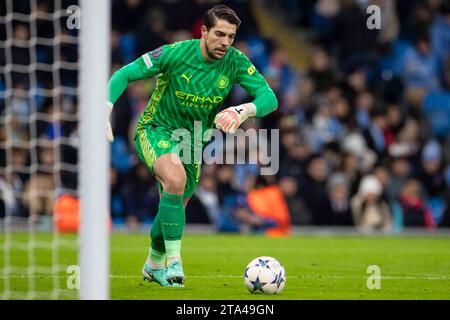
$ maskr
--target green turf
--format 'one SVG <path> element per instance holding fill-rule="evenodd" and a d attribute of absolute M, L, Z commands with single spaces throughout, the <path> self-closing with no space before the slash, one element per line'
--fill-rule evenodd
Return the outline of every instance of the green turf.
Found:
<path fill-rule="evenodd" d="M 288 238 L 269 238 L 261 236 L 211 235 L 189 235 L 184 238 L 182 248 L 183 259 L 186 276 L 185 288 L 162 288 L 155 284 L 143 281 L 139 271 L 146 258 L 149 242 L 147 235 L 139 234 L 113 234 L 111 238 L 111 298 L 116 299 L 229 299 L 237 300 L 244 299 L 450 299 L 450 237 L 361 237 L 339 236 L 295 236 Z M 255 295 L 248 293 L 243 283 L 243 272 L 246 264 L 254 258 L 263 255 L 274 256 L 284 265 L 287 275 L 285 290 L 278 296 Z M 49 291 L 53 284 L 62 288 L 66 286 L 67 274 L 63 271 L 56 277 L 38 273 L 34 278 L 35 290 L 42 291 Z M 17 272 L 13 270 L 9 281 L 11 290 L 16 298 L 26 291 L 30 282 L 24 270 Z M 369 290 L 366 285 L 368 276 L 367 267 L 374 264 L 381 268 L 381 289 Z M 62 267 L 76 263 L 76 250 L 61 248 L 58 255 L 59 263 Z M 27 250 L 11 249 L 11 264 L 21 267 L 27 267 L 28 257 Z M 36 253 L 36 264 L 50 266 L 51 256 L 49 249 L 38 249 Z M 76 291 L 65 290 L 61 292 L 61 298 L 76 298 Z M 27 237 L 23 235 L 14 235 L 14 241 L 26 241 Z M 47 242 L 52 238 L 48 235 L 41 235 L 36 238 Z M 0 267 L 4 268 L 4 249 L 0 253 Z M 5 280 L 3 276 L 0 285 L 0 293 L 4 292 Z M 76 245 L 75 237 L 64 236 L 63 239 L 70 239 Z M 2 245 L 4 239 L 0 237 Z"/>

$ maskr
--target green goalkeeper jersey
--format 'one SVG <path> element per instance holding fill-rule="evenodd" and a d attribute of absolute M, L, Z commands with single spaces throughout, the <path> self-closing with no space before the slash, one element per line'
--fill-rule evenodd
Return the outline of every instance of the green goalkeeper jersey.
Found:
<path fill-rule="evenodd" d="M 232 88 L 233 84 L 238 84 L 246 90 L 248 94 L 256 99 L 252 102 L 256 105 L 257 117 L 263 117 L 277 108 L 277 100 L 272 90 L 262 75 L 242 52 L 232 46 L 223 59 L 212 62 L 208 62 L 202 57 L 199 38 L 165 45 L 146 54 L 119 70 L 112 76 L 109 86 L 110 92 L 108 101 L 115 103 L 126 87 L 129 82 L 157 76 L 157 83 L 149 101 L 138 122 L 137 130 L 144 129 L 151 125 L 164 127 L 170 132 L 182 127 L 193 133 L 195 121 L 201 121 L 202 132 L 212 127 L 215 116 Z"/>

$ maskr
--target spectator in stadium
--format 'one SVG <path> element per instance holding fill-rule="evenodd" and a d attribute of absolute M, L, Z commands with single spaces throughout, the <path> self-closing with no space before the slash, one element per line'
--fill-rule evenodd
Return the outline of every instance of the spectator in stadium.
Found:
<path fill-rule="evenodd" d="M 341 1 L 327 0 L 320 0 L 316 1 L 312 10 L 311 17 L 311 23 L 315 30 L 321 42 L 329 46 L 333 32 L 334 22 L 336 16 L 339 12 L 341 7 Z"/>
<path fill-rule="evenodd" d="M 420 129 L 418 121 L 410 117 L 406 119 L 404 125 L 400 128 L 398 133 L 396 136 L 396 143 L 393 145 L 391 145 L 391 150 L 389 150 L 392 156 L 408 157 L 412 159 L 414 157 L 418 155 L 420 147 L 421 135 Z"/>
<path fill-rule="evenodd" d="M 367 143 L 367 146 L 372 150 L 377 152 L 378 156 L 382 156 L 386 151 L 388 146 L 387 145 L 388 142 L 385 135 L 385 131 L 387 126 L 386 122 L 385 109 L 373 109 L 371 116 L 371 123 L 368 128 L 363 131 L 363 134 Z"/>
<path fill-rule="evenodd" d="M 333 172 L 338 171 L 341 165 L 342 161 L 342 155 L 341 148 L 338 142 L 334 141 L 332 141 L 324 146 L 322 152 L 324 160 L 325 159 L 330 170 L 330 172 Z"/>
<path fill-rule="evenodd" d="M 146 167 L 141 163 L 137 163 L 132 169 L 130 178 L 126 182 L 122 190 L 123 201 L 126 215 L 125 220 L 126 225 L 132 229 L 137 229 L 141 225 L 139 224 L 153 219 L 158 207 L 159 202 L 158 191 L 154 179 Z"/>
<path fill-rule="evenodd" d="M 198 187 L 195 192 L 196 197 L 197 197 L 205 209 L 207 213 L 208 217 L 210 221 L 216 228 L 219 232 L 221 229 L 222 220 L 221 217 L 221 211 L 219 199 L 219 195 L 217 193 L 217 185 L 215 177 L 213 175 L 204 173 L 201 178 Z"/>
<path fill-rule="evenodd" d="M 381 45 L 383 50 L 385 50 L 398 38 L 399 31 L 400 26 L 396 6 L 396 2 L 389 0 L 377 0 L 372 2 L 379 6 L 381 10 L 382 23 L 378 34 L 377 41 Z"/>
<path fill-rule="evenodd" d="M 404 124 L 404 115 L 402 110 L 398 104 L 392 103 L 387 106 L 386 111 L 386 122 L 387 127 L 389 130 L 391 135 L 392 136 L 388 138 L 388 149 L 389 149 L 391 145 L 397 141 L 397 135 L 400 131 Z"/>
<path fill-rule="evenodd" d="M 308 77 L 312 80 L 316 93 L 322 93 L 327 91 L 337 82 L 337 78 L 331 66 L 331 60 L 329 55 L 324 49 L 320 48 L 314 48 L 311 53 L 312 55 L 311 65 L 308 73 Z"/>
<path fill-rule="evenodd" d="M 355 194 L 359 186 L 359 182 L 363 173 L 360 167 L 358 156 L 350 152 L 344 151 L 343 150 L 341 166 L 337 169 L 342 172 L 344 172 L 349 182 L 350 194 Z"/>
<path fill-rule="evenodd" d="M 129 172 L 135 161 L 135 158 L 131 154 L 128 146 L 124 137 L 118 136 L 114 141 L 114 142 L 111 146 L 111 165 L 120 172 L 124 173 Z"/>
<path fill-rule="evenodd" d="M 24 204 L 29 213 L 29 218 L 35 219 L 39 216 L 52 215 L 53 211 L 53 207 L 54 201 L 53 195 L 55 187 L 53 175 L 45 173 L 40 173 L 35 175 L 32 175 L 25 185 L 24 190 Z"/>
<path fill-rule="evenodd" d="M 441 3 L 440 14 L 436 16 L 430 28 L 431 42 L 433 50 L 441 63 L 443 63 L 450 55 L 450 1 L 446 0 L 442 0 Z"/>
<path fill-rule="evenodd" d="M 110 35 L 111 39 L 111 64 L 117 64 L 122 65 L 125 63 L 124 58 L 124 53 L 120 45 L 121 34 L 116 30 L 112 30 Z"/>
<path fill-rule="evenodd" d="M 142 18 L 146 8 L 148 5 L 146 1 L 140 0 L 114 0 L 112 8 L 112 21 L 114 21 L 114 26 L 122 33 L 126 33 L 135 30 Z"/>
<path fill-rule="evenodd" d="M 30 174 L 26 167 L 30 165 L 30 158 L 31 156 L 29 150 L 22 148 L 14 147 L 11 152 L 11 161 L 9 164 L 13 171 L 12 173 L 14 181 L 11 181 L 15 187 L 17 187 L 18 191 L 23 188 L 24 185 L 29 178 Z"/>
<path fill-rule="evenodd" d="M 343 164 L 343 169 L 350 177 L 355 176 L 359 173 L 366 173 L 370 171 L 373 167 L 377 160 L 377 155 L 372 149 L 368 148 L 366 141 L 360 133 L 356 132 L 353 132 L 347 135 L 346 135 L 342 142 L 342 150 L 345 154 Z M 349 178 L 353 181 L 355 179 Z"/>
<path fill-rule="evenodd" d="M 29 99 L 28 100 L 27 85 L 25 81 L 18 81 L 14 87 L 10 101 L 10 109 L 11 115 L 15 118 L 14 120 L 23 128 L 21 129 L 26 129 L 26 125 L 28 124 L 28 120 L 31 113 L 32 112 Z"/>
<path fill-rule="evenodd" d="M 409 40 L 414 40 L 414 37 L 418 35 L 427 34 L 433 21 L 434 11 L 437 9 L 433 3 L 433 1 L 418 1 L 413 4 L 413 11 L 412 11 L 409 23 L 410 25 L 410 33 L 408 36 Z"/>
<path fill-rule="evenodd" d="M 343 86 L 347 96 L 351 99 L 353 99 L 359 94 L 369 89 L 367 81 L 366 70 L 363 68 L 358 66 L 351 69 L 348 75 L 346 76 L 344 85 Z"/>
<path fill-rule="evenodd" d="M 333 112 L 333 106 L 330 102 L 329 99 L 324 96 L 319 98 L 316 105 L 317 111 L 314 116 L 312 121 L 312 125 L 309 131 L 309 142 L 311 145 L 314 152 L 320 152 L 324 145 L 332 141 L 340 140 L 344 136 L 345 132 L 345 127 L 342 125 Z"/>
<path fill-rule="evenodd" d="M 333 90 L 329 90 L 329 96 L 336 95 L 338 97 L 331 97 L 329 98 L 332 104 L 332 113 L 340 125 L 342 129 L 338 136 L 333 141 L 341 140 L 343 136 L 347 134 L 349 128 L 352 126 L 354 117 L 347 98 L 340 95 L 340 92 L 333 92 Z"/>
<path fill-rule="evenodd" d="M 246 197 L 242 195 L 238 195 L 236 199 L 236 206 L 234 209 L 234 218 L 238 221 L 239 225 L 239 232 L 244 233 L 256 232 L 254 233 L 263 232 L 265 229 L 276 226 L 276 222 L 269 219 L 267 219 L 255 214 L 251 209 L 248 204 Z"/>
<path fill-rule="evenodd" d="M 448 165 L 445 171 L 445 174 L 446 188 L 444 193 L 445 207 L 443 211 L 443 215 L 439 225 L 442 227 L 446 227 L 450 228 L 450 165 Z"/>
<path fill-rule="evenodd" d="M 389 162 L 390 164 L 390 171 L 391 173 L 390 182 L 387 189 L 387 195 L 390 202 L 396 201 L 400 195 L 400 190 L 403 185 L 411 176 L 411 170 L 412 172 L 411 166 L 407 158 L 401 157 L 392 157 Z"/>
<path fill-rule="evenodd" d="M 311 111 L 312 101 L 314 94 L 314 84 L 312 80 L 307 76 L 303 76 L 297 81 L 297 85 L 293 88 L 299 93 L 299 106 L 301 110 L 302 117 L 301 120 L 306 120 L 307 116 Z"/>
<path fill-rule="evenodd" d="M 422 152 L 422 156 L 420 168 L 419 167 L 417 178 L 422 184 L 425 190 L 427 197 L 437 197 L 441 196 L 444 190 L 445 186 L 445 182 L 444 177 L 442 173 L 442 154 L 441 148 L 439 144 L 436 140 L 429 140 L 425 145 Z"/>
<path fill-rule="evenodd" d="M 221 205 L 223 205 L 225 197 L 232 194 L 236 192 L 234 186 L 235 182 L 234 177 L 234 171 L 232 166 L 226 164 L 217 166 L 216 172 L 217 184 L 217 192 L 219 196 L 219 201 Z"/>
<path fill-rule="evenodd" d="M 284 153 L 280 156 L 281 160 L 280 168 L 279 172 L 279 176 L 285 176 L 287 175 L 295 177 L 299 181 L 301 177 L 305 170 L 306 163 L 311 153 L 308 146 L 305 142 L 297 141 L 293 141 L 291 145 L 286 148 L 286 153 Z M 295 133 L 291 131 L 292 132 L 285 132 L 282 136 L 282 140 L 285 145 L 289 143 L 290 137 L 295 137 Z"/>
<path fill-rule="evenodd" d="M 436 226 L 436 224 L 431 211 L 427 205 L 424 199 L 421 195 L 421 186 L 419 181 L 412 179 L 408 179 L 404 184 L 401 189 L 400 195 L 398 200 L 400 207 L 400 211 L 404 227 L 425 227 L 429 229 L 434 229 Z"/>
<path fill-rule="evenodd" d="M 8 138 L 15 143 L 17 143 L 29 141 L 30 137 L 27 123 L 22 122 L 18 117 L 12 117 L 10 124 L 10 133 Z"/>
<path fill-rule="evenodd" d="M 300 191 L 303 198 L 308 209 L 312 214 L 312 223 L 315 225 L 329 225 L 331 221 L 329 216 L 327 215 L 328 209 L 328 195 L 326 189 L 326 181 L 329 173 L 326 161 L 318 154 L 314 154 L 309 159 L 306 167 L 306 171 L 300 185 Z"/>
<path fill-rule="evenodd" d="M 430 38 L 425 34 L 423 35 L 418 35 L 415 41 L 415 47 L 407 50 L 404 55 L 402 61 L 402 65 L 400 69 L 400 73 L 405 87 L 404 97 L 409 106 L 413 108 L 411 111 L 413 116 L 418 117 L 421 115 L 422 100 L 426 94 L 431 91 L 435 91 L 441 89 L 439 63 L 437 57 L 431 49 Z"/>
<path fill-rule="evenodd" d="M 270 227 L 276 226 L 275 222 L 269 219 L 264 218 L 259 215 L 255 214 L 249 205 L 248 200 L 248 194 L 257 187 L 258 177 L 249 174 L 242 183 L 242 189 L 231 194 L 224 198 L 221 216 L 219 221 L 220 231 L 249 233 L 254 232 L 261 232 Z"/>
<path fill-rule="evenodd" d="M 270 56 L 268 65 L 263 69 L 263 73 L 270 75 L 277 78 L 279 82 L 279 92 L 284 94 L 291 88 L 294 78 L 294 74 L 289 66 L 286 61 L 286 55 L 284 47 L 276 47 L 272 52 Z"/>
<path fill-rule="evenodd" d="M 353 225 L 353 219 L 350 202 L 350 192 L 349 187 L 350 187 L 348 179 L 344 173 L 340 172 L 337 172 L 330 176 L 327 183 L 327 187 L 329 198 L 329 207 L 330 225 L 338 225 L 349 226 Z"/>
<path fill-rule="evenodd" d="M 392 218 L 390 209 L 388 204 L 383 200 L 382 195 L 383 191 L 382 186 L 378 179 L 372 175 L 368 175 L 363 178 L 360 183 L 358 192 L 351 200 L 351 205 L 353 216 L 353 221 L 358 228 L 363 231 L 372 231 L 376 230 L 389 231 L 392 229 Z"/>
<path fill-rule="evenodd" d="M 146 13 L 146 17 L 142 20 L 140 25 L 137 30 L 136 35 L 136 42 L 137 50 L 136 54 L 141 55 L 147 52 L 149 48 L 157 48 L 169 42 L 170 35 L 169 37 L 166 21 L 167 18 L 164 12 L 161 9 L 155 8 L 150 10 Z"/>
<path fill-rule="evenodd" d="M 0 174 L 0 196 L 1 194 L 0 201 L 0 218 L 3 218 L 8 215 L 13 215 L 17 213 L 16 209 L 18 204 L 18 202 L 15 198 L 13 194 L 13 190 L 11 184 L 4 175 L 4 173 Z"/>
<path fill-rule="evenodd" d="M 15 35 L 13 35 L 16 44 L 11 47 L 12 57 L 14 64 L 23 65 L 30 65 L 30 51 L 26 44 L 26 42 L 30 40 L 30 33 L 28 25 L 24 23 L 16 23 L 13 31 Z M 19 72 L 14 72 L 13 75 L 25 78 L 29 78 L 25 74 L 21 74 L 21 76 Z"/>
<path fill-rule="evenodd" d="M 362 26 L 366 26 L 367 17 L 363 6 L 359 6 L 358 2 L 353 0 L 343 0 L 342 7 L 339 13 L 336 17 L 333 30 L 333 34 L 334 46 L 338 48 L 339 55 L 340 66 L 345 73 L 358 66 L 366 66 L 370 64 L 374 61 L 377 44 L 377 36 L 378 30 L 375 29 L 371 30 Z"/>
<path fill-rule="evenodd" d="M 298 91 L 293 89 L 291 89 L 285 94 L 285 98 L 282 105 L 280 110 L 284 117 L 285 116 L 292 117 L 293 121 L 302 121 L 304 117 L 304 113 L 301 106 L 300 101 L 300 95 Z"/>
<path fill-rule="evenodd" d="M 369 91 L 365 91 L 358 93 L 355 99 L 356 113 L 356 121 L 358 126 L 362 129 L 368 129 L 371 124 L 371 119 L 370 115 L 374 107 L 375 101 L 373 94 Z"/>
<path fill-rule="evenodd" d="M 298 184 L 298 180 L 294 177 L 290 176 L 284 176 L 279 179 L 278 184 L 286 200 L 287 205 L 289 210 L 292 225 L 307 225 L 311 224 L 312 218 L 311 212 L 307 208 L 303 200 L 299 196 Z"/>
<path fill-rule="evenodd" d="M 378 179 L 381 184 L 383 192 L 382 194 L 382 198 L 389 204 L 390 204 L 389 198 L 387 194 L 387 191 L 391 181 L 391 174 L 388 167 L 386 165 L 382 164 L 378 164 L 372 169 L 372 174 Z"/>

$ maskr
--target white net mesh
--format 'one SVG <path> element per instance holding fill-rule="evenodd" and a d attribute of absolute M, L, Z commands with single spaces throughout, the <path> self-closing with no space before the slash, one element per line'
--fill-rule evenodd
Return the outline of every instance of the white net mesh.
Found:
<path fill-rule="evenodd" d="M 77 224 L 78 202 L 77 177 L 78 129 L 77 83 L 78 71 L 78 31 L 66 24 L 71 12 L 66 9 L 73 5 L 78 5 L 77 1 L 51 0 L 33 0 L 25 1 L 1 0 L 0 5 L 0 216 L 2 246 L 0 250 L 0 290 L 2 299 L 44 299 L 77 298 L 77 290 L 76 273 L 67 274 L 68 267 L 77 264 L 77 234 L 64 231 L 73 231 Z"/>

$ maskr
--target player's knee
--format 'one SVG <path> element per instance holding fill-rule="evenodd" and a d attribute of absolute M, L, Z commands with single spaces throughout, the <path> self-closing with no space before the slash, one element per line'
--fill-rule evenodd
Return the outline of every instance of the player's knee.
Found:
<path fill-rule="evenodd" d="M 164 180 L 164 191 L 174 194 L 180 194 L 184 193 L 185 186 L 186 182 L 186 176 L 185 172 L 181 172 L 174 174 Z"/>

